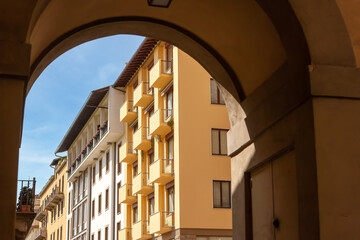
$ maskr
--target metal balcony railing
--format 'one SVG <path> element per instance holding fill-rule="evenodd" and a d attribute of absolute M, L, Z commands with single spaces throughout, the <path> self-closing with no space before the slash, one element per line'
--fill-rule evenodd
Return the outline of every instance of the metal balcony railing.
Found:
<path fill-rule="evenodd" d="M 64 195 L 60 190 L 60 188 L 58 187 L 54 187 L 50 195 L 45 201 L 45 209 L 48 210 L 52 210 L 61 199 L 63 199 Z"/>
<path fill-rule="evenodd" d="M 161 74 L 167 74 L 172 75 L 173 73 L 173 61 L 171 60 L 160 60 L 161 68 Z"/>

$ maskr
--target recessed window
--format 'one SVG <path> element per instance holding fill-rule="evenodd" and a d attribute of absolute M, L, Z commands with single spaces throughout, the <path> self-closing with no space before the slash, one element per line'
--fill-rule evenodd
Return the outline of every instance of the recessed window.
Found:
<path fill-rule="evenodd" d="M 108 240 L 108 226 L 106 226 L 105 229 L 105 240 Z"/>
<path fill-rule="evenodd" d="M 133 223 L 136 223 L 138 220 L 138 207 L 137 203 L 136 203 L 132 205 L 133 213 Z"/>
<path fill-rule="evenodd" d="M 92 173 L 93 171 L 92 176 L 92 181 L 93 185 L 95 185 L 96 179 L 96 165 L 94 165 L 92 169 Z"/>
<path fill-rule="evenodd" d="M 227 134 L 228 130 L 226 129 L 211 129 L 211 133 L 212 151 L 212 155 L 227 155 Z"/>
<path fill-rule="evenodd" d="M 108 187 L 105 191 L 105 212 L 109 207 L 109 189 Z"/>
<path fill-rule="evenodd" d="M 217 85 L 215 80 L 212 78 L 210 78 L 210 88 L 211 104 L 216 104 L 225 105 L 224 100 L 220 90 Z"/>
<path fill-rule="evenodd" d="M 166 189 L 166 192 L 167 196 L 166 194 L 167 206 L 167 211 L 170 212 L 174 212 L 174 181 L 171 182 L 165 185 Z"/>
<path fill-rule="evenodd" d="M 117 214 L 120 214 L 121 212 L 121 205 L 119 199 L 120 190 L 121 186 L 121 182 L 120 181 L 117 185 Z"/>
<path fill-rule="evenodd" d="M 102 197 L 101 193 L 98 197 L 98 213 L 100 216 L 102 209 L 101 210 L 102 203 Z"/>
<path fill-rule="evenodd" d="M 213 183 L 213 207 L 216 208 L 231 208 L 231 198 L 230 181 L 222 181 L 214 180 Z"/>
<path fill-rule="evenodd" d="M 98 240 L 101 240 L 101 230 L 98 230 Z"/>
<path fill-rule="evenodd" d="M 110 154 L 109 150 L 106 154 L 106 173 L 109 172 L 110 162 Z"/>
<path fill-rule="evenodd" d="M 117 240 L 120 240 L 120 234 L 121 226 L 121 222 L 118 222 L 117 225 Z"/>
<path fill-rule="evenodd" d="M 153 215 L 154 213 L 155 204 L 154 197 L 154 193 L 152 193 L 148 195 L 148 202 L 149 216 Z"/>
<path fill-rule="evenodd" d="M 135 161 L 133 164 L 133 177 L 137 176 L 138 174 L 138 161 Z"/>
<path fill-rule="evenodd" d="M 100 159 L 99 162 L 99 179 L 103 178 L 102 177 L 102 159 Z"/>

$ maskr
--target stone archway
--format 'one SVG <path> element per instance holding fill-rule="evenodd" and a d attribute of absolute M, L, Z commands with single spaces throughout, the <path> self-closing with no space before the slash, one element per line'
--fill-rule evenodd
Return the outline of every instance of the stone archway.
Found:
<path fill-rule="evenodd" d="M 339 236 L 357 236 L 358 213 L 351 211 L 360 197 L 356 190 L 355 198 L 350 192 L 343 193 L 341 185 L 359 180 L 353 172 L 359 165 L 355 160 L 359 153 L 356 146 L 360 130 L 356 128 L 359 115 L 353 110 L 358 108 L 360 96 L 358 78 L 359 48 L 357 44 L 360 34 L 357 28 L 359 20 L 351 17 L 359 6 L 355 1 L 290 1 L 280 0 L 276 2 L 265 0 L 230 1 L 225 4 L 218 1 L 174 1 L 169 9 L 149 8 L 145 0 L 112 1 L 92 3 L 76 1 L 45 0 L 41 1 L 28 1 L 20 6 L 16 3 L 7 3 L 5 12 L 0 18 L 3 27 L 0 31 L 1 41 L 0 73 L 1 113 L 7 113 L 0 121 L 1 126 L 7 126 L 1 139 L 1 150 L 4 154 L 0 166 L 9 170 L 1 177 L 0 182 L 15 182 L 21 134 L 21 124 L 25 97 L 36 78 L 49 63 L 63 52 L 85 41 L 117 33 L 142 34 L 174 43 L 201 63 L 222 85 L 228 93 L 227 103 L 232 124 L 232 129 L 229 135 L 235 185 L 233 197 L 235 203 L 234 234 L 240 239 L 251 236 L 251 222 L 245 212 L 249 212 L 249 190 L 244 177 L 255 167 L 288 149 L 295 152 L 297 168 L 297 191 L 299 202 L 299 235 L 303 239 L 335 239 Z M 10 197 L 1 201 L 0 213 L 10 219 L 15 205 Z M 5 233 L 15 225 L 8 221 L 1 224 L 0 230 Z M 335 160 L 345 154 L 348 168 Z M 334 183 L 332 178 L 340 168 L 340 178 Z M 7 187 L 9 196 L 15 196 L 15 188 Z M 343 219 L 345 215 L 350 217 L 352 225 Z M 333 182 L 334 189 L 327 187 L 327 182 Z M 336 126 L 336 138 L 330 134 Z M 336 196 L 332 202 L 327 199 L 332 194 Z M 337 227 L 329 219 L 341 224 Z M 340 204 L 340 208 L 335 209 L 334 204 Z M 239 107 L 240 100 L 244 113 Z"/>

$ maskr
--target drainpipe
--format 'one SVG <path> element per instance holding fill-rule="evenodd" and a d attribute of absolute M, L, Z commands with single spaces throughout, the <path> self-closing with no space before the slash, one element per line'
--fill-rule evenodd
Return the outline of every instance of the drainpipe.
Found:
<path fill-rule="evenodd" d="M 112 177 L 112 199 L 112 207 L 113 211 L 111 211 L 111 224 L 112 228 L 111 233 L 111 238 L 109 239 L 116 239 L 115 237 L 115 233 L 116 223 L 115 218 L 117 214 L 116 205 L 116 183 L 116 167 L 117 169 L 116 163 L 117 165 L 116 156 L 116 142 L 113 142 L 113 161 L 112 168 L 113 166 Z"/>

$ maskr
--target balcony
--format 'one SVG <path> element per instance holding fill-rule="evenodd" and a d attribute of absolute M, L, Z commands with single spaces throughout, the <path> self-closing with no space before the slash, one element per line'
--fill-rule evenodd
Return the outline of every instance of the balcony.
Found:
<path fill-rule="evenodd" d="M 133 178 L 133 193 L 136 194 L 141 194 L 146 195 L 152 192 L 153 191 L 153 187 L 152 186 L 148 184 L 148 175 L 149 174 L 142 172 Z"/>
<path fill-rule="evenodd" d="M 150 71 L 150 87 L 162 89 L 169 84 L 173 77 L 173 65 L 172 61 L 163 60 L 159 60 L 153 67 Z"/>
<path fill-rule="evenodd" d="M 171 231 L 174 225 L 174 213 L 172 212 L 166 212 L 160 211 L 162 212 L 158 212 L 150 216 L 149 233 L 152 234 L 162 234 Z"/>
<path fill-rule="evenodd" d="M 44 210 L 46 209 L 42 206 L 41 205 L 37 211 L 35 218 L 35 220 L 40 221 L 47 215 L 47 210 Z"/>
<path fill-rule="evenodd" d="M 172 130 L 173 118 L 172 119 L 173 114 L 173 110 L 171 109 L 159 109 L 154 112 L 154 113 L 150 118 L 150 126 L 149 130 L 151 135 L 159 135 L 163 136 L 167 134 Z"/>
<path fill-rule="evenodd" d="M 173 159 L 159 159 L 155 161 L 150 165 L 150 171 L 149 182 L 152 183 L 158 183 L 162 185 L 167 183 L 173 180 L 174 178 L 174 163 Z"/>
<path fill-rule="evenodd" d="M 136 202 L 137 200 L 136 196 L 133 196 L 132 191 L 132 184 L 124 184 L 119 190 L 119 202 L 121 203 L 128 204 L 132 204 Z"/>
<path fill-rule="evenodd" d="M 136 88 L 134 91 L 134 98 L 133 96 L 135 106 L 144 107 L 144 108 L 148 106 L 154 99 L 153 94 L 153 89 L 149 87 L 149 83 L 147 82 L 141 82 Z"/>
<path fill-rule="evenodd" d="M 137 118 L 137 112 L 134 106 L 133 105 L 133 101 L 129 100 L 127 101 L 125 101 L 123 105 L 120 108 L 120 122 L 124 122 L 131 123 Z"/>
<path fill-rule="evenodd" d="M 133 239 L 137 240 L 140 239 L 148 239 L 152 238 L 152 235 L 148 233 L 147 228 L 148 222 L 144 220 L 141 220 L 133 224 L 132 231 L 132 235 Z"/>
<path fill-rule="evenodd" d="M 33 237 L 32 237 L 29 239 L 35 240 L 39 240 L 46 239 L 47 235 L 47 232 L 46 227 L 42 227 L 42 228 L 36 230 L 34 233 Z"/>
<path fill-rule="evenodd" d="M 121 229 L 120 231 L 118 231 L 117 235 L 118 233 L 118 238 L 116 239 L 127 240 L 132 240 L 131 229 L 132 228 L 125 228 Z"/>
<path fill-rule="evenodd" d="M 105 120 L 99 128 L 91 138 L 86 144 L 79 154 L 77 156 L 72 162 L 69 169 L 67 171 L 69 180 L 72 175 L 73 177 L 73 174 L 81 164 L 92 152 L 106 135 L 108 131 L 108 120 Z"/>
<path fill-rule="evenodd" d="M 148 128 L 149 127 L 141 127 L 134 133 L 133 138 L 133 143 L 134 149 L 147 151 L 148 150 L 151 148 L 151 135 L 149 135 Z"/>
<path fill-rule="evenodd" d="M 50 211 L 51 210 L 64 198 L 64 194 L 61 192 L 60 191 L 59 187 L 55 187 L 57 188 L 54 188 L 50 196 L 45 202 L 45 209 Z"/>
<path fill-rule="evenodd" d="M 126 163 L 130 164 L 136 161 L 137 159 L 137 151 L 133 149 L 133 145 L 132 142 L 127 142 L 121 146 L 120 149 L 119 154 L 119 158 L 120 162 Z"/>

